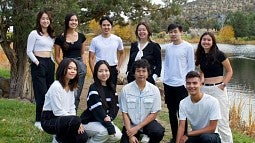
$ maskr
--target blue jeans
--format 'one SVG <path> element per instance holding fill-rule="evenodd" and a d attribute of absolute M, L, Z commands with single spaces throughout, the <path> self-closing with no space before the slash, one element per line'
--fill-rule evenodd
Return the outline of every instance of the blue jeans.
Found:
<path fill-rule="evenodd" d="M 187 141 L 185 142 L 188 143 L 221 143 L 221 140 L 218 133 L 205 133 L 207 134 L 203 134 L 198 136 L 189 136 Z"/>
<path fill-rule="evenodd" d="M 85 65 L 81 57 L 77 58 L 74 58 L 76 61 L 78 65 L 79 71 L 78 70 L 79 75 L 78 84 L 79 87 L 77 88 L 79 89 L 74 92 L 75 100 L 76 112 L 77 110 L 79 105 L 80 99 L 81 94 L 85 80 L 85 77 L 87 72 L 86 63 Z"/>

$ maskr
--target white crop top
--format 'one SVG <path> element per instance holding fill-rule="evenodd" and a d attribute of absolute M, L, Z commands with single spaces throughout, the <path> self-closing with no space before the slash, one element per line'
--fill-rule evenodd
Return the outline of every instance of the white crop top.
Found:
<path fill-rule="evenodd" d="M 27 54 L 29 57 L 33 62 L 37 61 L 37 59 L 34 54 L 33 52 L 36 51 L 52 51 L 53 45 L 54 43 L 54 39 L 49 36 L 42 36 L 38 34 L 36 30 L 33 30 L 29 35 L 27 41 Z"/>

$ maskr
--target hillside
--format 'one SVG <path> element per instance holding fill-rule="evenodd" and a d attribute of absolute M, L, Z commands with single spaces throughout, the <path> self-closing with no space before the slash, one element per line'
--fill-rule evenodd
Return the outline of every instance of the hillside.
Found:
<path fill-rule="evenodd" d="M 230 12 L 242 11 L 243 12 L 249 12 L 254 11 L 255 7 L 255 1 L 253 0 L 195 0 L 197 1 L 190 2 L 182 6 L 182 16 L 188 19 L 196 19 L 209 17 L 213 17 L 218 18 L 223 16 Z"/>

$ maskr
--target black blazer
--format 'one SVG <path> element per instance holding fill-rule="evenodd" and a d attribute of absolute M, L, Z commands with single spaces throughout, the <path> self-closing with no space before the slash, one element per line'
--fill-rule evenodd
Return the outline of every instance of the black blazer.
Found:
<path fill-rule="evenodd" d="M 150 64 L 151 68 L 151 73 L 148 78 L 148 81 L 154 84 L 155 84 L 155 82 L 152 77 L 153 73 L 154 74 L 158 75 L 159 78 L 160 76 L 162 65 L 161 52 L 161 48 L 159 44 L 154 42 L 149 42 L 147 46 L 143 49 L 143 55 L 142 59 L 146 59 Z M 135 60 L 135 58 L 139 50 L 138 46 L 138 42 L 133 42 L 135 43 L 131 43 L 131 47 L 130 51 L 129 60 L 127 67 L 128 77 L 128 82 L 130 82 L 134 80 L 134 73 L 132 73 L 132 67 Z M 152 80 L 154 81 L 149 81 Z"/>

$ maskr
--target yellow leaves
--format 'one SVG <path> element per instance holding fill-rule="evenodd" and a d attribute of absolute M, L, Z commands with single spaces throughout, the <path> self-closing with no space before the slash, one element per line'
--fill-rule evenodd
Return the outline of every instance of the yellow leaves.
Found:
<path fill-rule="evenodd" d="M 235 33 L 233 27 L 229 25 L 228 25 L 224 26 L 224 27 L 220 29 L 219 36 L 220 41 L 225 42 L 229 42 L 234 41 Z"/>
<path fill-rule="evenodd" d="M 118 25 L 114 26 L 114 28 L 115 34 L 122 38 L 123 41 L 131 42 L 135 41 L 136 38 L 135 33 L 135 27 L 130 25 L 120 27 L 122 26 L 119 25 Z"/>
<path fill-rule="evenodd" d="M 89 24 L 89 28 L 95 35 L 99 35 L 101 33 L 101 29 L 99 23 L 94 19 L 90 21 Z"/>
<path fill-rule="evenodd" d="M 124 42 L 132 42 L 136 40 L 135 31 L 135 27 L 129 24 L 130 25 L 125 26 L 115 25 L 112 30 L 112 33 L 116 34 L 117 36 L 121 37 Z M 99 35 L 101 32 L 101 28 L 98 22 L 94 19 L 89 22 L 89 29 L 93 34 L 94 35 Z"/>

